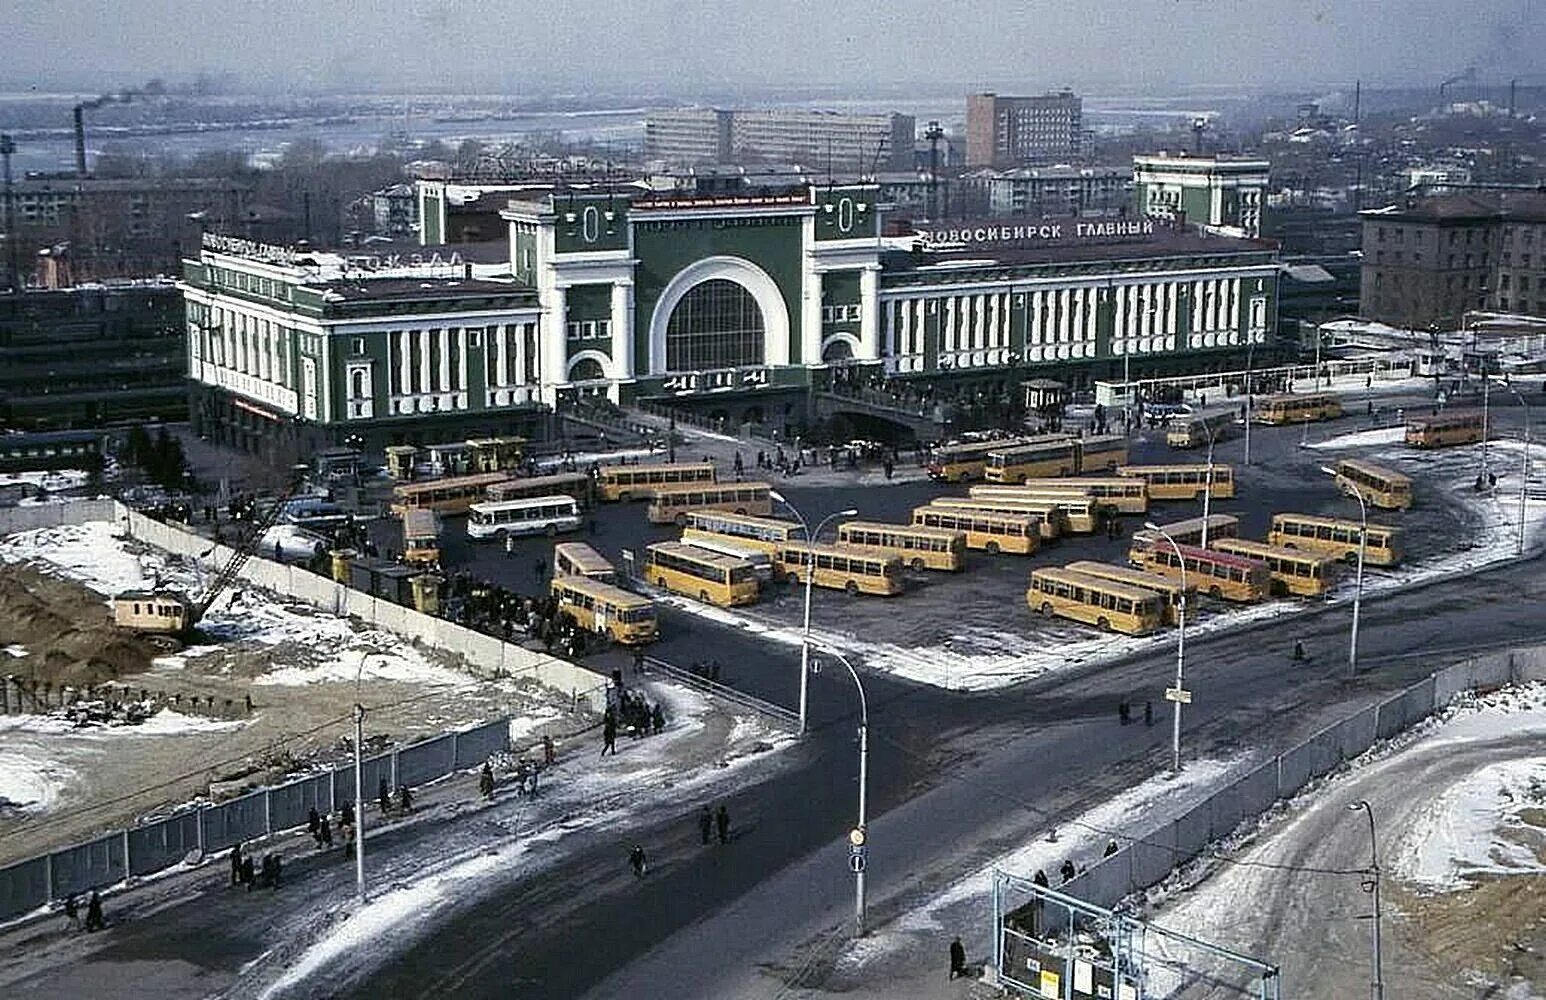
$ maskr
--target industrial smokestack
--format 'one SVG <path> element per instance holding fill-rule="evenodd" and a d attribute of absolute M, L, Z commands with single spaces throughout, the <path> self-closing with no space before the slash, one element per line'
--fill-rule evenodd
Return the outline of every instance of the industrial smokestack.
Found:
<path fill-rule="evenodd" d="M 87 177 L 87 167 L 83 111 L 85 106 L 78 104 L 73 109 L 74 136 L 75 142 L 76 172 L 78 177 L 83 178 Z"/>

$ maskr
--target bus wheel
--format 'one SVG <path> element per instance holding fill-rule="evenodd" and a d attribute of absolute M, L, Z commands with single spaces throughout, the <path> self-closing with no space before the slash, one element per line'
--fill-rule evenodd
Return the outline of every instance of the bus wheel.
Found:
<path fill-rule="evenodd" d="M 632 493 L 625 491 L 619 493 L 617 498 L 619 502 L 628 502 L 632 500 Z"/>
<path fill-rule="evenodd" d="M 740 507 L 741 508 L 736 508 L 735 513 L 743 516 L 747 514 L 746 508 Z"/>
<path fill-rule="evenodd" d="M 857 596 L 859 593 L 859 586 L 854 580 L 848 580 L 845 585 L 845 590 L 850 597 Z"/>
<path fill-rule="evenodd" d="M 1219 586 L 1215 585 L 1209 588 L 1209 595 L 1214 598 L 1217 599 L 1221 598 L 1221 590 Z"/>
<path fill-rule="evenodd" d="M 1045 617 L 1052 617 L 1054 609 L 1050 602 L 1043 602 L 1039 609 L 1041 614 Z"/>
<path fill-rule="evenodd" d="M 985 552 L 995 555 L 1000 553 L 1000 545 L 995 541 L 988 541 L 985 546 Z"/>
<path fill-rule="evenodd" d="M 698 596 L 700 601 L 704 603 L 709 603 L 709 594 L 705 591 L 701 590 Z"/>
<path fill-rule="evenodd" d="M 557 528 L 555 524 L 550 523 L 545 528 L 545 534 L 549 537 L 555 536 L 557 532 Z"/>
<path fill-rule="evenodd" d="M 682 528 L 686 526 L 687 522 L 687 517 L 685 512 L 681 512 L 676 515 L 674 520 L 675 524 L 678 528 Z"/>
<path fill-rule="evenodd" d="M 925 569 L 925 564 L 923 559 L 919 557 L 915 557 L 911 562 L 911 568 L 916 571 L 921 571 Z"/>
<path fill-rule="evenodd" d="M 1097 627 L 1102 631 L 1111 631 L 1111 624 L 1108 618 L 1103 616 L 1097 619 Z"/>
<path fill-rule="evenodd" d="M 1356 566 L 1358 559 L 1357 551 L 1350 551 L 1344 555 L 1343 559 L 1346 564 L 1350 566 Z"/>
<path fill-rule="evenodd" d="M 666 589 L 666 579 L 662 576 L 656 576 L 655 585 L 659 588 Z"/>

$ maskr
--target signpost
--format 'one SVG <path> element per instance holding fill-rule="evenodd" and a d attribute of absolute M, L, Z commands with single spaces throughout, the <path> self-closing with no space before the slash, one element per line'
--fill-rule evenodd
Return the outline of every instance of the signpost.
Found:
<path fill-rule="evenodd" d="M 1172 687 L 1165 689 L 1164 696 L 1167 701 L 1176 702 L 1183 704 L 1191 704 L 1192 700 L 1192 694 L 1189 690 Z"/>

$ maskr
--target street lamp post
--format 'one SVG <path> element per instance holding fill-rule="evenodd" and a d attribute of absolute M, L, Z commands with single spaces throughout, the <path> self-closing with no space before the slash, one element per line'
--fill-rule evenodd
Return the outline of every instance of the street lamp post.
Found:
<path fill-rule="evenodd" d="M 812 590 L 815 566 L 807 566 L 805 579 L 799 691 L 799 720 L 798 735 L 803 736 L 807 730 L 808 700 L 808 678 L 810 662 Z M 770 498 L 786 507 L 796 518 L 805 532 L 807 540 L 813 543 L 817 541 L 824 526 L 834 518 L 856 516 L 858 511 L 852 508 L 832 513 L 818 522 L 816 530 L 812 532 L 804 515 L 777 490 L 769 490 Z"/>
<path fill-rule="evenodd" d="M 1361 515 L 1360 543 L 1358 553 L 1351 633 L 1348 660 L 1349 676 L 1357 676 L 1358 631 L 1361 607 L 1361 596 L 1367 540 L 1368 519 L 1367 514 L 1367 503 L 1360 488 L 1355 485 L 1350 485 L 1347 492 L 1358 501 Z M 1336 471 L 1323 465 L 1320 470 L 1336 480 Z"/>
<path fill-rule="evenodd" d="M 1251 430 L 1253 381 L 1252 377 L 1254 340 L 1248 340 L 1245 394 L 1246 392 L 1243 465 L 1249 466 L 1251 462 Z M 1209 479 L 1209 490 L 1211 493 L 1211 473 Z"/>
<path fill-rule="evenodd" d="M 1365 799 L 1347 805 L 1350 811 L 1362 811 L 1367 815 L 1370 841 L 1370 880 L 1366 888 L 1372 895 L 1373 908 L 1372 961 L 1370 992 L 1371 1000 L 1383 1000 L 1382 952 L 1381 929 L 1382 918 L 1380 889 L 1381 873 L 1378 861 L 1375 823 L 1370 803 Z"/>
<path fill-rule="evenodd" d="M 853 681 L 860 700 L 861 716 L 858 728 L 859 750 L 858 803 L 857 825 L 850 834 L 851 857 L 867 859 L 867 816 L 868 722 L 867 698 L 858 673 L 845 656 L 827 647 L 823 651 L 843 664 Z M 862 937 L 866 931 L 866 886 L 865 859 L 853 864 L 855 879 L 855 920 L 856 936 Z"/>
<path fill-rule="evenodd" d="M 354 749 L 355 765 L 355 859 L 357 890 L 361 904 L 367 902 L 364 861 L 364 839 L 363 820 L 364 810 L 362 768 L 363 723 L 365 714 L 363 705 L 357 702 L 354 708 L 355 732 L 355 745 Z"/>
<path fill-rule="evenodd" d="M 1183 699 L 1187 696 L 1184 687 L 1184 639 L 1185 635 L 1186 575 L 1184 560 L 1179 546 L 1170 534 L 1152 522 L 1145 522 L 1145 528 L 1164 537 L 1174 551 L 1180 576 L 1181 592 L 1178 598 L 1177 618 L 1178 636 L 1174 689 L 1166 692 L 1166 697 L 1174 704 L 1172 735 L 1172 773 L 1177 774 L 1181 771 L 1180 748 L 1181 720 Z"/>
<path fill-rule="evenodd" d="M 1212 427 L 1205 422 L 1204 426 L 1208 433 L 1208 447 L 1205 472 L 1205 488 L 1203 494 L 1203 517 L 1201 537 L 1201 546 L 1206 548 L 1208 544 L 1209 528 L 1209 518 L 1211 510 L 1211 497 L 1214 486 L 1214 464 L 1215 432 Z"/>

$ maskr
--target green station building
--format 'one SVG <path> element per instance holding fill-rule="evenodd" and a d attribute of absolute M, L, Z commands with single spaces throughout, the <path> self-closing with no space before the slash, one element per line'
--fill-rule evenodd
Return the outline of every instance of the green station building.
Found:
<path fill-rule="evenodd" d="M 1274 247 L 1259 240 L 1206 234 L 1147 218 L 957 221 L 926 230 L 886 224 L 875 185 L 857 184 L 715 194 L 653 193 L 637 189 L 520 191 L 499 211 L 509 238 L 495 242 L 363 251 L 282 248 L 211 236 L 184 274 L 195 421 L 215 437 L 256 449 L 271 439 L 311 447 L 357 439 L 372 445 L 442 441 L 487 434 L 544 434 L 564 408 L 596 396 L 624 406 L 645 401 L 778 429 L 807 420 L 819 400 L 858 389 L 912 388 L 935 397 L 1009 391 L 1024 379 L 1051 377 L 1077 388 L 1102 379 L 1200 371 L 1230 366 L 1272 337 L 1278 267 Z"/>

